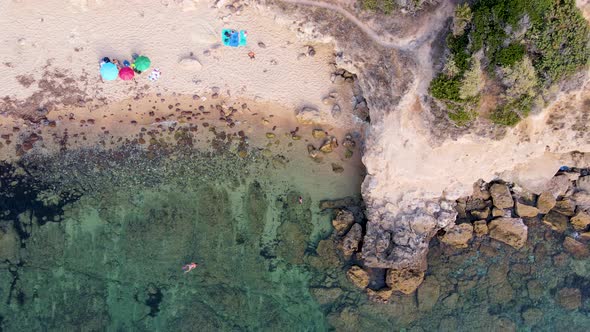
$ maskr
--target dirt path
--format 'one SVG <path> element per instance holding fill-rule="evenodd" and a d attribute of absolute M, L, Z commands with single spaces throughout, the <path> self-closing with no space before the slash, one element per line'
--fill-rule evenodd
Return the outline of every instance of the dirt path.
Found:
<path fill-rule="evenodd" d="M 450 14 L 453 7 L 449 2 L 445 2 L 428 21 L 423 24 L 424 28 L 420 30 L 417 34 L 403 38 L 399 38 L 391 36 L 385 36 L 376 32 L 347 10 L 338 5 L 322 1 L 308 0 L 278 0 L 284 3 L 289 3 L 299 5 L 312 6 L 336 11 L 344 16 L 359 28 L 376 43 L 385 48 L 403 50 L 413 50 L 430 38 L 433 32 L 439 31 L 440 25 Z"/>

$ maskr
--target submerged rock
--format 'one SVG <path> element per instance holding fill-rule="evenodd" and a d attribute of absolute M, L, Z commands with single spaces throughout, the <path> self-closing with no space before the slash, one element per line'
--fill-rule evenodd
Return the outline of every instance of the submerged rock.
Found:
<path fill-rule="evenodd" d="M 457 248 L 467 248 L 469 242 L 473 236 L 473 225 L 466 223 L 456 225 L 452 228 L 446 231 L 446 232 L 441 238 L 441 242 L 445 243 L 445 244 L 453 246 Z"/>
<path fill-rule="evenodd" d="M 502 209 L 509 208 L 513 207 L 514 203 L 512 196 L 508 187 L 504 184 L 496 183 L 491 186 L 490 191 L 492 198 L 493 203 L 497 208 Z"/>
<path fill-rule="evenodd" d="M 347 272 L 347 277 L 353 284 L 359 288 L 363 289 L 367 287 L 369 283 L 369 276 L 367 272 L 360 267 L 355 265 L 350 268 Z"/>
<path fill-rule="evenodd" d="M 528 229 L 527 227 L 520 218 L 512 218 L 502 217 L 497 219 L 492 220 L 489 225 L 490 237 L 507 244 L 517 249 L 522 248 L 526 242 L 528 234 Z"/>
<path fill-rule="evenodd" d="M 331 303 L 337 300 L 338 297 L 343 293 L 342 289 L 338 288 L 325 288 L 311 288 L 311 293 L 316 300 L 320 305 L 323 305 Z"/>
<path fill-rule="evenodd" d="M 419 287 L 422 282 L 424 278 L 424 272 L 422 271 L 407 269 L 398 270 L 394 269 L 389 269 L 387 272 L 386 281 L 387 285 L 394 291 L 398 291 L 408 295 L 414 292 Z"/>
<path fill-rule="evenodd" d="M 565 216 L 553 210 L 550 211 L 550 212 L 543 217 L 542 222 L 550 226 L 552 230 L 562 233 L 566 231 L 568 222 L 568 218 Z"/>
<path fill-rule="evenodd" d="M 336 217 L 332 220 L 332 224 L 338 235 L 340 236 L 344 235 L 355 221 L 354 216 L 351 211 L 345 210 L 341 210 L 337 212 Z"/>
<path fill-rule="evenodd" d="M 542 192 L 537 201 L 537 207 L 539 211 L 542 214 L 546 214 L 555 206 L 556 202 L 555 196 L 550 192 L 546 191 Z"/>
<path fill-rule="evenodd" d="M 563 243 L 564 249 L 569 253 L 575 258 L 579 259 L 586 258 L 590 256 L 590 250 L 587 245 L 584 244 L 568 236 L 569 237 L 566 237 Z"/>
<path fill-rule="evenodd" d="M 440 286 L 437 280 L 429 276 L 419 287 L 417 293 L 418 307 L 420 311 L 428 311 L 432 310 L 438 301 L 440 294 Z"/>
<path fill-rule="evenodd" d="M 576 288 L 562 288 L 557 292 L 556 297 L 556 301 L 559 305 L 565 309 L 569 310 L 573 310 L 577 309 L 581 306 L 581 302 L 582 298 L 580 290 Z"/>
<path fill-rule="evenodd" d="M 313 129 L 312 134 L 312 136 L 316 139 L 321 139 L 326 137 L 326 132 L 322 129 Z"/>
<path fill-rule="evenodd" d="M 532 326 L 536 325 L 540 323 L 543 317 L 543 311 L 537 308 L 527 308 L 527 309 L 523 311 L 521 315 L 524 321 L 527 326 Z"/>
<path fill-rule="evenodd" d="M 310 107 L 304 107 L 296 112 L 296 120 L 301 124 L 319 124 L 326 123 L 327 120 L 323 113 L 318 110 L 318 109 Z"/>
<path fill-rule="evenodd" d="M 393 293 L 393 289 L 387 287 L 382 289 L 377 290 L 367 289 L 367 293 L 369 300 L 379 303 L 388 303 Z"/>
<path fill-rule="evenodd" d="M 332 200 L 321 200 L 319 206 L 320 210 L 339 208 L 355 205 L 356 203 L 355 199 L 352 197 L 344 197 L 344 198 Z"/>
<path fill-rule="evenodd" d="M 18 235 L 11 222 L 10 223 L 0 222 L 0 261 L 4 261 L 6 260 L 11 262 L 16 263 L 18 257 L 20 245 Z"/>

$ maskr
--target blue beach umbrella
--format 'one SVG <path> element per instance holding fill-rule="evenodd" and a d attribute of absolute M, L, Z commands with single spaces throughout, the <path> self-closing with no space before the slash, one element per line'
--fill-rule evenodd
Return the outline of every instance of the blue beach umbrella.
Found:
<path fill-rule="evenodd" d="M 116 65 L 112 63 L 108 62 L 103 64 L 102 64 L 100 69 L 100 73 L 103 79 L 108 81 L 113 80 L 115 80 L 118 76 L 119 71 Z"/>

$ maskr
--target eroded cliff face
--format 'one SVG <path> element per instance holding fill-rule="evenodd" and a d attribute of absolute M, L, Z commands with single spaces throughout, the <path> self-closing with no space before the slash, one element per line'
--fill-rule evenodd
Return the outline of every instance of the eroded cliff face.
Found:
<path fill-rule="evenodd" d="M 448 1 L 431 7 L 414 16 L 383 17 L 363 19 L 366 13 L 356 12 L 365 26 L 357 30 L 355 23 L 336 13 L 309 7 L 298 7 L 298 14 L 314 20 L 314 27 L 300 32 L 307 37 L 333 36 L 339 51 L 338 64 L 357 74 L 369 106 L 371 120 L 363 159 L 368 174 L 363 184 L 362 192 L 367 205 L 368 223 L 363 245 L 363 257 L 367 267 L 425 270 L 429 242 L 440 229 L 453 227 L 456 216 L 454 199 L 471 194 L 473 183 L 480 179 L 489 181 L 499 177 L 511 181 L 532 192 L 539 193 L 561 165 L 584 167 L 590 166 L 590 157 L 583 153 L 590 150 L 590 139 L 587 129 L 587 123 L 590 116 L 590 84 L 588 71 L 581 73 L 561 86 L 547 98 L 547 108 L 531 116 L 514 128 L 499 127 L 486 120 L 478 120 L 476 124 L 468 129 L 458 128 L 435 108 L 427 92 L 428 85 L 440 62 L 442 44 L 450 23 L 453 7 Z M 578 1 L 578 5 L 587 13 L 587 2 Z M 376 35 L 362 34 L 368 29 Z M 418 25 L 423 28 L 417 30 L 412 28 Z"/>

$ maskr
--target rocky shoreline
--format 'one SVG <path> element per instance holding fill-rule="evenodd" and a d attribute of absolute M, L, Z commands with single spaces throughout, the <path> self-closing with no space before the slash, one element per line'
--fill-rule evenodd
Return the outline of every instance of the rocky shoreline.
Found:
<path fill-rule="evenodd" d="M 455 200 L 456 218 L 455 222 L 436 233 L 436 241 L 442 245 L 459 249 L 472 250 L 472 241 L 488 239 L 500 242 L 513 248 L 517 251 L 527 245 L 530 224 L 535 220 L 543 223 L 536 226 L 553 232 L 562 240 L 562 250 L 576 259 L 585 259 L 590 257 L 590 169 L 584 169 L 563 167 L 547 184 L 544 191 L 538 196 L 514 184 L 498 180 L 490 183 L 480 180 L 473 185 L 473 195 Z M 373 259 L 364 248 L 367 240 L 366 223 L 363 216 L 355 215 L 344 208 L 336 212 L 332 222 L 336 241 L 344 259 L 360 264 L 351 266 L 346 273 L 349 280 L 360 289 L 366 290 L 368 298 L 376 302 L 386 302 L 395 294 L 412 294 L 418 289 L 424 280 L 426 269 L 426 261 L 423 268 L 385 269 L 372 266 Z M 386 286 L 376 289 L 368 286 L 372 284 Z"/>

